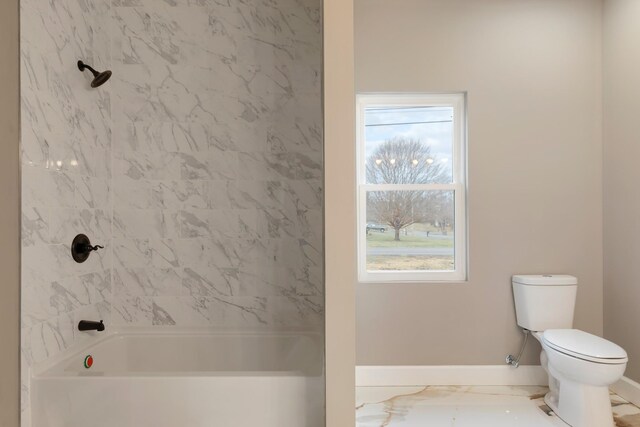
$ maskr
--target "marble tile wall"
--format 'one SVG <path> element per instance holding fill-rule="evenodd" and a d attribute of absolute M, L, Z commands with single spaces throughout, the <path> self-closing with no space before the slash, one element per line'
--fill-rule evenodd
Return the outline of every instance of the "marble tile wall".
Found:
<path fill-rule="evenodd" d="M 93 338 L 75 331 L 78 319 L 104 319 L 108 326 L 183 326 L 233 330 L 278 329 L 321 330 L 323 323 L 321 41 L 320 0 L 21 0 L 22 185 L 22 327 L 23 409 L 28 408 L 28 370 L 79 341 Z M 107 248 L 78 265 L 70 257 L 70 241 L 80 231 Z M 90 73 L 81 74 L 75 65 L 78 59 L 114 73 L 112 79 L 98 90 L 89 88 Z"/>
<path fill-rule="evenodd" d="M 106 24 L 110 14 L 110 2 L 90 0 L 58 1 L 21 0 L 21 91 L 22 233 L 22 396 L 24 419 L 28 419 L 28 380 L 31 367 L 61 352 L 77 341 L 91 339 L 91 334 L 79 334 L 74 326 L 81 318 L 110 320 L 111 286 L 111 130 L 111 94 L 108 87 L 90 90 L 90 74 L 82 75 L 75 64 L 80 58 L 100 68 L 110 64 L 109 38 Z M 76 264 L 70 256 L 70 244 L 74 236 L 81 232 L 90 236 L 93 242 L 105 245 L 108 249 L 93 256 L 84 264 Z"/>
<path fill-rule="evenodd" d="M 322 253 L 322 161 L 320 72 L 321 68 L 320 2 L 316 0 L 199 0 L 123 0 L 112 3 L 112 57 L 114 73 L 112 108 L 113 130 L 113 322 L 122 325 L 170 325 L 232 329 L 321 329 L 323 310 Z"/>

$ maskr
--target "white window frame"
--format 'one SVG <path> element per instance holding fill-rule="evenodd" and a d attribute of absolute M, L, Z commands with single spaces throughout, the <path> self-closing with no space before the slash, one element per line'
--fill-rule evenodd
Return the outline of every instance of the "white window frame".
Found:
<path fill-rule="evenodd" d="M 466 154 L 467 150 L 466 93 L 453 93 L 449 94 L 357 94 L 356 101 L 357 178 L 358 211 L 357 230 L 358 252 L 358 280 L 362 283 L 380 282 L 387 283 L 406 282 L 410 283 L 423 282 L 429 283 L 438 282 L 463 282 L 467 280 L 467 253 L 468 249 L 466 200 L 467 186 L 466 178 L 467 172 Z M 455 237 L 454 246 L 455 270 L 447 271 L 441 270 L 417 271 L 367 271 L 366 259 L 367 253 L 366 230 L 366 192 L 383 190 L 451 190 L 455 192 Z M 444 106 L 453 108 L 453 178 L 451 184 L 366 184 L 366 172 L 365 109 L 373 107 L 395 107 Z"/>

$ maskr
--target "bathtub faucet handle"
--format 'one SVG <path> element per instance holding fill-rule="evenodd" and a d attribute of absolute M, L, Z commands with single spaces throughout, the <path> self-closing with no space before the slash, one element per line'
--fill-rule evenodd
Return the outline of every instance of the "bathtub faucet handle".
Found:
<path fill-rule="evenodd" d="M 79 263 L 85 262 L 88 259 L 91 252 L 97 251 L 105 247 L 101 245 L 92 245 L 88 237 L 84 234 L 78 234 L 73 240 L 71 246 L 71 253 L 74 260 Z"/>
<path fill-rule="evenodd" d="M 94 321 L 80 320 L 79 324 L 78 325 L 78 330 L 81 331 L 88 331 L 95 330 L 100 332 L 105 330 L 105 326 L 102 319 L 98 322 Z"/>

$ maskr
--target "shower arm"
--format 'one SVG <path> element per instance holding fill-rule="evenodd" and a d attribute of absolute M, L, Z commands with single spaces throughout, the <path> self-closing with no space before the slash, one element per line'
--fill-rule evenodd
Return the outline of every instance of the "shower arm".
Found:
<path fill-rule="evenodd" d="M 81 61 L 78 62 L 78 69 L 79 67 L 80 71 L 84 71 L 86 69 L 90 70 L 94 77 L 96 77 L 100 74 L 94 68 L 86 64 Z"/>
<path fill-rule="evenodd" d="M 523 328 L 522 331 L 524 335 L 524 341 L 516 358 L 512 355 L 508 355 L 506 358 L 506 363 L 516 368 L 520 367 L 519 366 L 519 363 L 524 351 L 530 334 L 529 330 Z"/>

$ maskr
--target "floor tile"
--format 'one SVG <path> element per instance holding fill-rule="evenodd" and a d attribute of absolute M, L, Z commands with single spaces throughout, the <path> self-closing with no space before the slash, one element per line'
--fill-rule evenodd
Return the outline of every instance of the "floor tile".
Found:
<path fill-rule="evenodd" d="M 428 427 L 432 426 L 463 427 L 568 427 L 565 423 L 549 410 L 544 403 L 544 394 L 549 390 L 545 387 L 529 386 L 459 386 L 453 387 L 439 386 L 427 387 L 358 387 L 356 394 L 356 427 Z M 616 427 L 640 427 L 640 409 L 616 395 L 612 394 L 612 404 L 616 421 Z"/>

